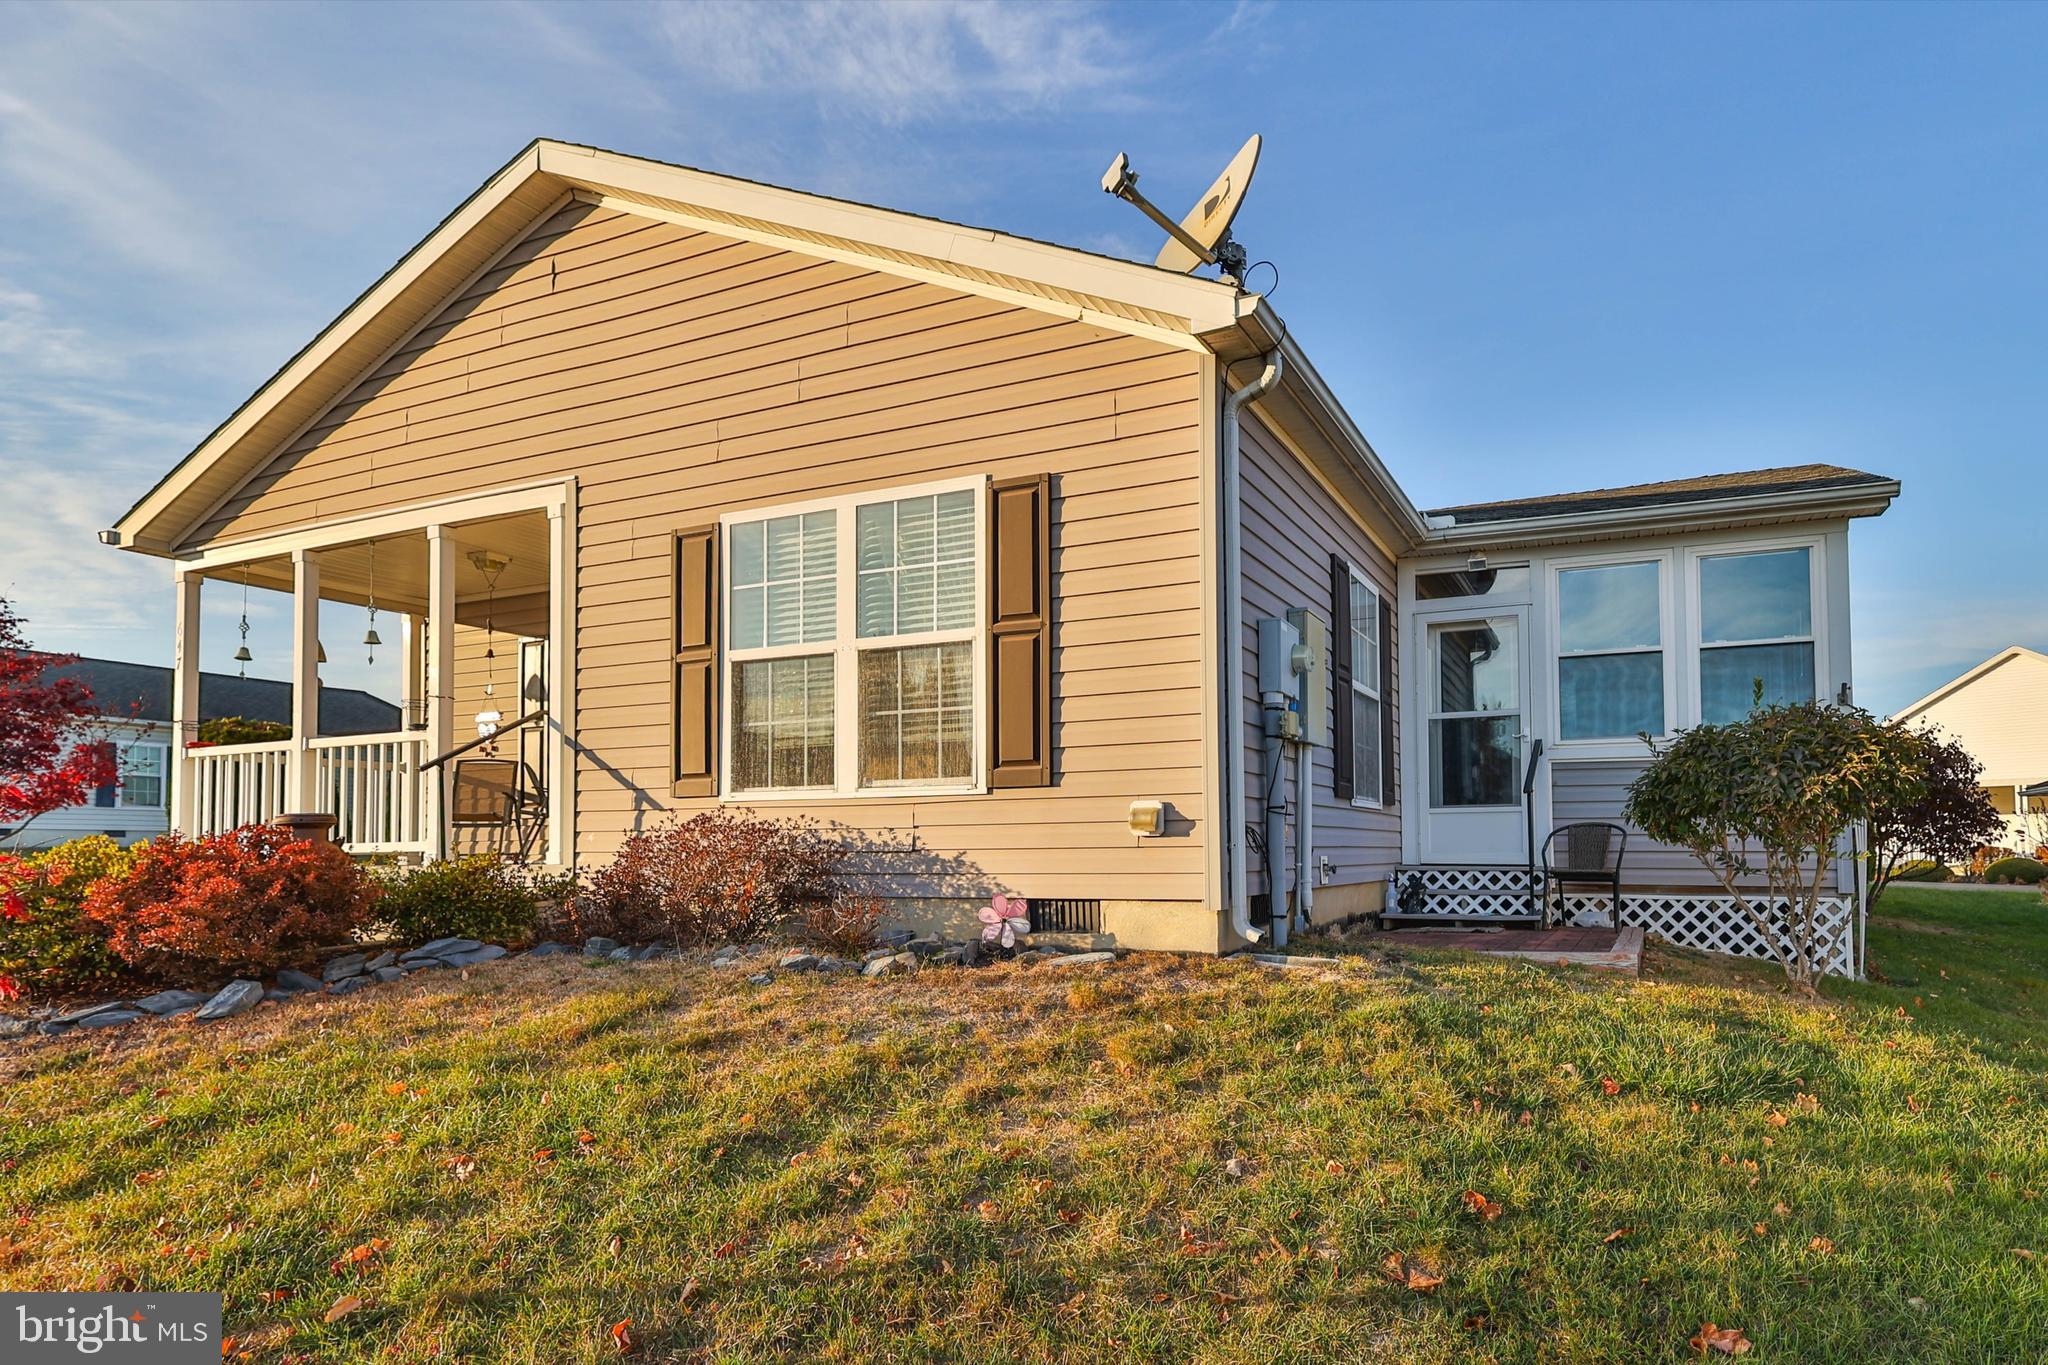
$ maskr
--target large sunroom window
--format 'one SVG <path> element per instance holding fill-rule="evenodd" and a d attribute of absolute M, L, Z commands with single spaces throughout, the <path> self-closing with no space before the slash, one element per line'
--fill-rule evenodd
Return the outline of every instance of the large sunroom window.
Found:
<path fill-rule="evenodd" d="M 1620 739 L 1642 734 L 1659 735 L 1665 730 L 1665 692 L 1660 561 L 1564 568 L 1557 573 L 1559 736 L 1560 741 Z"/>
<path fill-rule="evenodd" d="M 1812 552 L 1808 547 L 1706 556 L 1698 560 L 1701 720 L 1714 725 L 1740 720 L 1750 713 L 1760 693 L 1762 704 L 1810 701 L 1815 697 L 1816 664 Z"/>
<path fill-rule="evenodd" d="M 976 781 L 980 608 L 980 501 L 977 487 L 958 485 L 841 500 L 828 506 L 728 520 L 728 651 L 733 703 L 730 725 L 732 791 L 750 793 L 967 788 Z"/>

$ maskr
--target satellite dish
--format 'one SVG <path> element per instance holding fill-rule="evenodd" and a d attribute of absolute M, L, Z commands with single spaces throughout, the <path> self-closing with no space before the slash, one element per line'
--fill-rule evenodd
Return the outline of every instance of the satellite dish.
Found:
<path fill-rule="evenodd" d="M 1261 135 L 1251 136 L 1191 210 L 1178 222 L 1168 218 L 1136 189 L 1138 174 L 1130 168 L 1128 157 L 1120 153 L 1102 179 L 1103 190 L 1136 206 L 1167 232 L 1169 238 L 1154 261 L 1158 267 L 1189 274 L 1204 264 L 1217 264 L 1227 278 L 1242 278 L 1247 254 L 1229 235 L 1229 228 L 1252 181 L 1261 147 Z"/>

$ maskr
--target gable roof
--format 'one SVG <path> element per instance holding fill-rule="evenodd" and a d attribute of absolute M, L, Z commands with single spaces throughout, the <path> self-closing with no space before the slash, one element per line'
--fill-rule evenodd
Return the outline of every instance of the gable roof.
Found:
<path fill-rule="evenodd" d="M 91 690 L 99 713 L 112 719 L 130 719 L 168 723 L 172 718 L 172 668 L 115 660 L 82 657 L 73 662 L 44 670 L 50 676 L 80 678 Z M 290 725 L 292 718 L 292 690 L 290 682 L 204 672 L 200 677 L 200 720 L 234 717 Z M 323 735 L 386 734 L 400 728 L 400 708 L 363 690 L 321 686 L 317 727 Z"/>
<path fill-rule="evenodd" d="M 1208 349 L 1204 334 L 1230 332 L 1262 302 L 1229 284 L 997 232 L 544 138 L 532 143 L 492 176 L 289 361 L 134 505 L 102 540 L 148 553 L 172 554 L 195 525 L 521 239 L 532 226 L 566 201 L 580 199 L 984 295 L 1197 349 Z"/>
<path fill-rule="evenodd" d="M 1894 713 L 1892 719 L 1902 721 L 1914 717 L 1938 702 L 1956 693 L 2000 667 L 2016 659 L 2024 657 L 2048 664 L 2048 656 L 2023 646 L 2009 646 L 1911 704 Z"/>

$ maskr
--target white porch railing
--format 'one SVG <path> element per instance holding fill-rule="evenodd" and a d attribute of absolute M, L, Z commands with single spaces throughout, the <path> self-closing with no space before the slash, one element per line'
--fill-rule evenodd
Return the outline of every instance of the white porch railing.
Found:
<path fill-rule="evenodd" d="M 306 760 L 314 765 L 315 810 L 338 817 L 334 838 L 354 853 L 428 853 L 430 845 L 429 810 L 419 766 L 423 759 L 424 736 L 415 732 L 399 732 L 376 735 L 316 738 L 308 742 Z"/>
<path fill-rule="evenodd" d="M 336 816 L 335 839 L 353 853 L 429 853 L 432 843 L 426 778 L 420 771 L 425 739 L 419 732 L 399 732 L 377 735 L 316 738 L 306 743 L 302 761 L 312 766 L 313 810 Z M 192 792 L 192 836 L 199 838 L 304 808 L 295 800 L 290 776 L 296 740 L 188 748 L 183 753 Z"/>
<path fill-rule="evenodd" d="M 288 803 L 288 771 L 293 740 L 188 748 L 184 752 L 186 780 L 191 782 L 193 827 L 185 833 L 197 837 L 218 833 L 246 824 L 264 822 L 286 810 Z"/>

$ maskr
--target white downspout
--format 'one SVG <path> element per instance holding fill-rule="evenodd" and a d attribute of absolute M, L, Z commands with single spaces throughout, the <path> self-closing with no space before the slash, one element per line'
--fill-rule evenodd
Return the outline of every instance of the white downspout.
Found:
<path fill-rule="evenodd" d="M 1239 939 L 1257 943 L 1265 933 L 1251 925 L 1245 839 L 1245 761 L 1241 518 L 1242 484 L 1239 454 L 1239 410 L 1266 394 L 1281 378 L 1283 363 L 1278 346 L 1264 356 L 1264 369 L 1257 378 L 1224 397 L 1219 445 L 1224 522 L 1225 641 L 1225 739 L 1229 789 L 1222 807 L 1228 822 L 1224 843 L 1229 855 L 1230 926 Z M 1276 918 L 1286 912 L 1276 905 Z"/>
<path fill-rule="evenodd" d="M 1315 791 L 1314 746 L 1304 741 L 1296 743 L 1297 859 L 1295 904 L 1290 916 L 1297 917 L 1302 931 L 1313 930 L 1312 912 L 1314 881 L 1312 866 L 1313 814 Z M 1320 704 L 1318 698 L 1310 704 Z"/>

